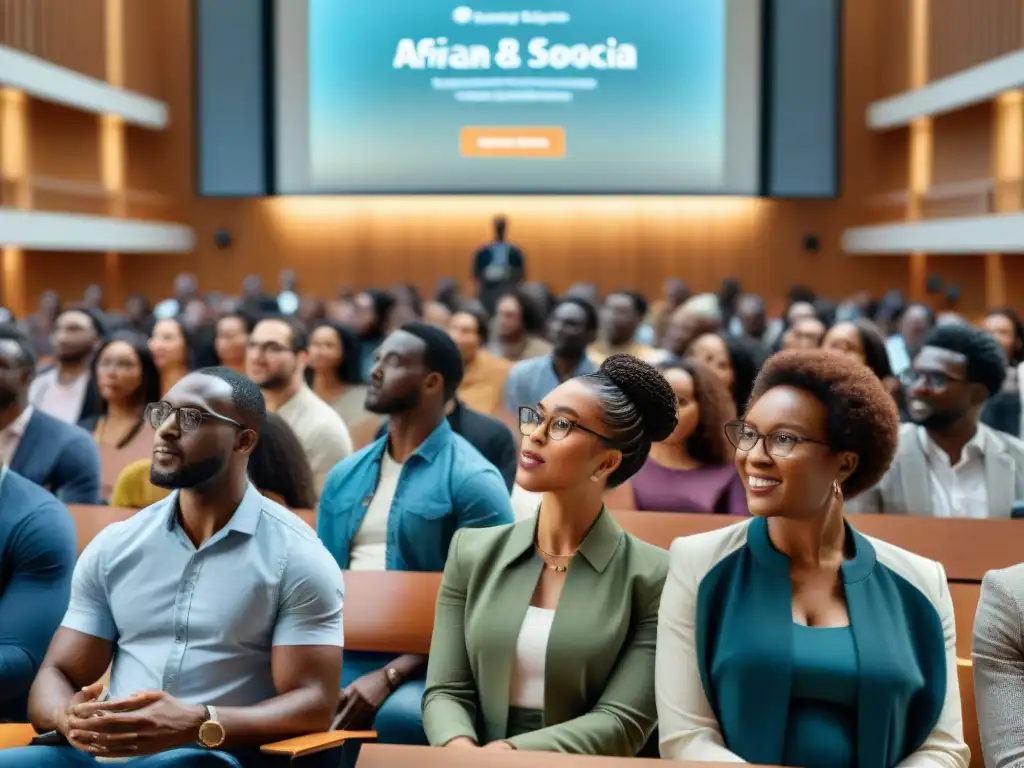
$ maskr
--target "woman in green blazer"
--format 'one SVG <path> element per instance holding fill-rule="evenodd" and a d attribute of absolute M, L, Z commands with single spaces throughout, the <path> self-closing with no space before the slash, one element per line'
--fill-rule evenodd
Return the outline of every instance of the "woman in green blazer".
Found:
<path fill-rule="evenodd" d="M 509 526 L 457 532 L 453 539 L 438 598 L 423 706 L 424 727 L 431 745 L 474 748 L 547 750 L 571 753 L 635 756 L 655 728 L 654 661 L 658 607 L 667 569 L 667 553 L 622 531 L 602 504 L 603 491 L 625 481 L 643 465 L 653 441 L 664 439 L 674 429 L 678 405 L 671 387 L 654 368 L 627 354 L 608 357 L 598 372 L 564 382 L 535 406 L 522 406 L 519 416 L 523 440 L 516 483 L 543 496 L 537 517 Z"/>

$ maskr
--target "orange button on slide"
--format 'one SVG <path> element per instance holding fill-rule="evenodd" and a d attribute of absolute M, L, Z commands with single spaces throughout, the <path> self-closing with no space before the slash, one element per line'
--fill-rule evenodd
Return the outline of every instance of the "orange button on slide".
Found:
<path fill-rule="evenodd" d="M 463 157 L 508 157 L 561 158 L 565 156 L 566 146 L 565 129 L 561 127 L 462 127 L 460 134 L 460 150 Z"/>

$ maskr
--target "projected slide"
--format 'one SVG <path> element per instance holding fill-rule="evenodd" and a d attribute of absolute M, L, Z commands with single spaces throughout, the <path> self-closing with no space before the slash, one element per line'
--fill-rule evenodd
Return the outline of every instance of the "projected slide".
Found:
<path fill-rule="evenodd" d="M 759 16 L 750 0 L 537 0 L 525 6 L 506 0 L 479 0 L 466 4 L 428 0 L 286 0 L 278 3 L 278 93 L 278 186 L 281 193 L 754 193 L 758 182 Z"/>

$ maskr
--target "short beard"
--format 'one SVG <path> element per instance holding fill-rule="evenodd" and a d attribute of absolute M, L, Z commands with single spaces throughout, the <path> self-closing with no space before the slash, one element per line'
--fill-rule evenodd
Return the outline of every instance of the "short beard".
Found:
<path fill-rule="evenodd" d="M 943 432 L 947 430 L 959 421 L 964 415 L 964 411 L 952 410 L 947 411 L 935 412 L 920 420 L 913 420 L 915 424 L 923 427 L 928 431 Z"/>
<path fill-rule="evenodd" d="M 227 459 L 219 457 L 211 457 L 184 466 L 179 470 L 167 473 L 161 472 L 152 465 L 150 471 L 150 482 L 155 486 L 169 490 L 186 489 L 193 489 L 204 485 L 221 474 L 228 464 Z"/>
<path fill-rule="evenodd" d="M 419 405 L 420 399 L 420 391 L 417 389 L 406 395 L 387 399 L 380 399 L 375 402 L 371 402 L 369 396 L 365 405 L 367 411 L 383 415 L 390 415 L 407 412 L 414 409 Z"/>
<path fill-rule="evenodd" d="M 281 374 L 272 376 L 258 385 L 263 390 L 274 392 L 280 391 L 287 388 L 291 382 L 292 378 L 292 374 Z"/>

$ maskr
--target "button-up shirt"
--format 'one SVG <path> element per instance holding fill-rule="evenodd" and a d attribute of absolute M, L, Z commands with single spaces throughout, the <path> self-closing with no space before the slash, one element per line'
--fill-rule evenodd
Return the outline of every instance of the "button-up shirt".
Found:
<path fill-rule="evenodd" d="M 951 465 L 949 455 L 930 439 L 924 427 L 918 427 L 918 435 L 929 469 L 930 496 L 933 516 L 944 517 L 986 518 L 990 516 L 988 505 L 988 490 L 985 472 L 985 461 L 987 449 L 984 430 L 978 429 L 962 451 L 960 459 L 956 465 Z"/>
<path fill-rule="evenodd" d="M 62 626 L 116 643 L 110 686 L 111 697 L 127 696 L 142 690 L 163 690 L 189 703 L 247 707 L 275 696 L 270 659 L 273 646 L 320 645 L 342 647 L 343 580 L 339 569 L 309 527 L 290 511 L 265 498 L 251 485 L 228 524 L 197 549 L 179 525 L 177 493 L 104 530 L 84 550 L 75 568 L 70 602 Z"/>
<path fill-rule="evenodd" d="M 0 464 L 9 465 L 16 452 L 22 436 L 33 413 L 33 409 L 31 405 L 24 409 L 18 417 L 0 432 Z"/>
<path fill-rule="evenodd" d="M 403 463 L 387 516 L 385 563 L 388 570 L 443 571 L 451 540 L 456 530 L 465 527 L 485 527 L 514 522 L 507 488 L 498 470 L 461 436 L 454 433 L 447 420 L 443 421 Z M 330 473 L 321 498 L 317 518 L 318 534 L 341 568 L 350 568 L 352 543 L 363 524 L 379 484 L 382 457 L 390 439 L 385 435 L 341 463 Z"/>
<path fill-rule="evenodd" d="M 562 382 L 554 366 L 554 360 L 552 354 L 520 361 L 515 364 L 509 373 L 505 388 L 505 409 L 512 414 L 517 414 L 521 405 L 535 405 L 558 386 Z M 597 365 L 584 354 L 570 378 L 592 373 L 598 370 Z"/>

